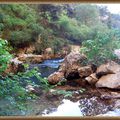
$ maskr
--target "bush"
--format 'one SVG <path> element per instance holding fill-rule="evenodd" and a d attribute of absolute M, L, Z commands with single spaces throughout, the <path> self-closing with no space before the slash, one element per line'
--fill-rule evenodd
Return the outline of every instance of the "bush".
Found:
<path fill-rule="evenodd" d="M 119 38 L 117 36 L 116 32 L 112 30 L 103 31 L 105 30 L 101 31 L 98 31 L 94 39 L 93 40 L 89 40 L 85 41 L 82 43 L 82 47 L 80 51 L 85 54 L 86 54 L 88 58 L 88 62 L 90 63 L 94 63 L 98 64 L 98 65 L 103 63 L 110 59 L 110 60 L 114 60 L 115 56 L 113 53 L 114 50 L 118 48 L 117 42 L 118 44 Z"/>
<path fill-rule="evenodd" d="M 0 100 L 4 100 L 6 101 L 7 99 L 7 108 L 4 108 L 4 113 L 1 109 L 0 114 L 1 115 L 15 115 L 15 113 L 12 113 L 12 109 L 15 109 L 16 111 L 16 108 L 20 110 L 26 110 L 26 106 L 25 108 L 26 102 L 28 100 L 35 99 L 39 98 L 33 93 L 27 92 L 26 86 L 28 85 L 32 85 L 33 87 L 37 87 L 43 90 L 45 90 L 45 91 L 50 89 L 50 87 L 47 80 L 44 78 L 40 77 L 40 75 L 37 70 L 36 68 L 35 68 L 31 70 L 27 70 L 27 71 L 23 73 L 19 73 L 15 75 L 16 74 L 8 73 L 10 74 L 4 77 L 0 75 Z M 35 77 L 40 81 L 39 83 L 41 84 L 34 84 L 36 83 L 32 82 L 31 77 Z"/>
<path fill-rule="evenodd" d="M 13 56 L 9 53 L 8 42 L 7 41 L 0 38 L 0 74 L 1 72 L 2 74 L 3 70 L 4 72 L 7 67 L 7 63 L 8 65 L 9 61 L 12 57 Z"/>
<path fill-rule="evenodd" d="M 29 84 L 29 85 L 41 87 L 44 90 L 48 90 L 50 86 L 49 85 L 47 79 L 41 77 L 39 73 L 37 68 L 35 68 L 31 70 L 27 69 L 28 65 L 26 68 L 26 70 L 25 72 L 21 72 L 16 74 L 8 73 L 7 75 L 3 76 L 2 74 L 5 70 L 6 69 L 9 62 L 12 57 L 12 56 L 8 51 L 10 50 L 8 46 L 8 42 L 7 41 L 0 38 L 0 99 L 6 99 L 11 100 L 11 99 L 15 101 L 16 102 L 10 101 L 12 102 L 12 106 L 22 108 L 22 105 L 24 108 L 24 105 L 23 100 L 25 103 L 25 100 L 30 99 L 35 97 L 35 95 L 27 92 L 25 87 Z M 36 84 L 32 82 L 31 77 L 36 77 L 38 80 L 40 84 Z M 5 112 L 3 113 L 0 112 L 0 114 L 2 114 L 3 115 L 4 113 L 7 114 L 5 109 Z"/>

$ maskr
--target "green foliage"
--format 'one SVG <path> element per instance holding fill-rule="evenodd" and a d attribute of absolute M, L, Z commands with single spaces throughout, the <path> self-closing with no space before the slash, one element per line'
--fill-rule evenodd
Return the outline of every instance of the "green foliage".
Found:
<path fill-rule="evenodd" d="M 99 11 L 95 5 L 86 4 L 82 4 L 80 5 L 76 5 L 75 7 L 76 19 L 80 21 L 81 23 L 89 26 L 99 23 Z"/>
<path fill-rule="evenodd" d="M 77 94 L 81 94 L 85 92 L 86 90 L 84 88 L 80 88 L 78 91 L 71 91 L 61 90 L 57 90 L 53 92 L 53 94 L 58 95 L 63 95 L 65 97 L 63 98 L 73 97 L 73 95 L 77 92 L 79 93 Z"/>
<path fill-rule="evenodd" d="M 4 76 L 0 76 L 0 96 L 4 98 L 4 97 L 9 96 L 15 97 L 17 99 L 27 99 L 27 98 L 29 95 L 29 93 L 27 93 L 25 88 L 27 84 L 34 86 L 32 87 L 36 86 L 40 86 L 32 82 L 30 78 L 34 76 L 40 81 L 40 84 L 43 89 L 47 89 L 50 87 L 48 87 L 49 85 L 46 79 L 43 79 L 38 72 L 36 68 L 35 68 L 31 70 L 27 70 L 27 71 L 23 73 L 19 73 L 15 75 L 11 73 L 7 76 L 3 77 Z"/>
<path fill-rule="evenodd" d="M 8 75 L 4 76 L 2 76 L 2 72 L 4 72 L 7 67 L 8 63 L 9 63 L 11 58 L 12 58 L 12 56 L 8 51 L 10 50 L 8 46 L 8 42 L 7 41 L 0 38 L 0 99 L 5 99 L 9 100 L 10 99 L 11 101 L 11 98 L 15 100 L 16 101 L 11 103 L 11 104 L 17 107 L 19 107 L 20 110 L 23 107 L 22 102 L 28 99 L 32 98 L 36 98 L 34 94 L 31 94 L 27 92 L 25 87 L 29 84 L 29 85 L 41 87 L 45 90 L 47 90 L 49 89 L 49 85 L 47 81 L 47 79 L 42 78 L 38 72 L 38 70 L 39 69 L 35 68 L 31 70 L 28 70 L 28 65 L 25 64 L 26 71 L 22 73 L 22 72 L 16 74 L 8 73 Z M 34 76 L 40 81 L 40 85 L 33 83 L 30 78 Z"/>
<path fill-rule="evenodd" d="M 63 95 L 64 95 L 65 99 L 67 97 L 72 97 L 73 92 L 71 91 L 59 90 L 56 91 L 52 94 Z"/>
<path fill-rule="evenodd" d="M 90 40 L 84 41 L 82 45 L 84 46 L 81 48 L 81 52 L 82 52 L 87 55 L 88 59 L 88 61 L 94 63 L 99 64 L 103 63 L 107 60 L 111 59 L 112 61 L 115 57 L 114 53 L 113 55 L 114 50 L 118 48 L 118 45 L 115 43 L 118 43 L 119 39 L 117 36 L 117 35 L 114 30 L 107 30 L 109 29 L 105 30 L 105 29 L 101 31 L 97 31 L 97 33 L 94 39 L 92 40 Z"/>
<path fill-rule="evenodd" d="M 5 111 L 0 111 L 0 115 L 10 115 L 12 114 L 15 115 L 15 112 L 14 114 L 12 113 L 12 109 L 16 109 L 16 108 L 20 110 L 26 110 L 25 104 L 27 100 L 39 98 L 34 94 L 29 92 L 27 92 L 26 85 L 32 85 L 34 87 L 39 87 L 43 89 L 41 90 L 45 90 L 45 91 L 50 89 L 50 87 L 47 81 L 47 79 L 41 78 L 39 72 L 38 74 L 37 68 L 35 68 L 31 70 L 27 70 L 27 71 L 23 73 L 19 73 L 15 75 L 15 74 L 10 73 L 9 75 L 4 77 L 2 76 L 0 76 L 0 100 L 4 100 L 3 99 L 6 101 L 7 99 L 7 103 L 11 103 L 9 105 L 10 108 L 5 109 Z M 40 82 L 40 84 L 36 84 L 32 82 L 30 78 L 33 77 L 33 76 L 37 78 Z M 27 64 L 26 67 L 28 67 Z"/>
<path fill-rule="evenodd" d="M 9 51 L 8 44 L 8 42 L 7 41 L 0 38 L 0 73 L 4 71 L 5 71 L 6 67 L 7 69 L 7 63 L 8 65 L 9 61 L 12 57 L 8 51 Z"/>
<path fill-rule="evenodd" d="M 54 52 L 55 53 L 62 52 L 62 48 L 65 46 L 69 47 L 67 46 L 69 46 L 69 41 L 68 40 L 57 37 L 54 37 L 52 41 L 51 40 L 51 45 L 50 45 Z"/>
<path fill-rule="evenodd" d="M 83 24 L 81 24 L 74 18 L 70 18 L 64 14 L 62 14 L 59 19 L 58 23 L 60 27 L 61 30 L 65 32 L 64 33 L 67 37 L 67 38 L 71 39 L 76 40 L 79 42 L 83 42 L 81 41 L 84 40 L 88 38 L 89 37 L 90 29 L 90 28 Z"/>
<path fill-rule="evenodd" d="M 0 20 L 1 24 L 0 27 L 2 35 L 2 37 L 10 41 L 12 45 L 17 46 L 17 47 L 21 44 L 27 44 L 27 42 L 31 42 L 36 40 L 37 39 L 39 34 L 44 30 L 42 26 L 38 23 L 38 17 L 36 11 L 32 8 L 25 4 L 5 4 L 0 5 L 0 12 L 1 12 L 0 16 Z"/>
<path fill-rule="evenodd" d="M 83 93 L 87 90 L 83 88 L 82 88 L 78 91 L 81 93 Z"/>
<path fill-rule="evenodd" d="M 59 24 L 62 30 L 66 32 L 66 34 L 69 34 L 74 37 L 77 35 L 78 38 L 80 36 L 78 36 L 80 32 L 79 29 L 79 27 L 77 21 L 74 19 L 69 18 L 67 15 L 62 14 L 59 18 L 58 24 Z"/>
<path fill-rule="evenodd" d="M 36 51 L 36 52 L 40 54 L 43 53 L 46 48 L 50 47 L 51 43 L 51 39 L 52 33 L 53 32 L 52 29 L 48 29 L 50 28 L 46 29 L 39 35 L 39 40 L 35 43 Z"/>

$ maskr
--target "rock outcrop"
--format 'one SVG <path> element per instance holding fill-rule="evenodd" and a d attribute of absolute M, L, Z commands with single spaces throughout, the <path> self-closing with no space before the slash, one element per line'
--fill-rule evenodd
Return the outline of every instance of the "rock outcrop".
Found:
<path fill-rule="evenodd" d="M 50 84 L 57 84 L 60 80 L 64 78 L 68 80 L 75 79 L 81 78 L 80 77 L 80 69 L 78 73 L 78 69 L 82 67 L 81 63 L 87 58 L 85 56 L 80 54 L 81 53 L 76 52 L 72 52 L 66 56 L 63 63 L 61 65 L 58 71 L 58 72 L 53 73 L 53 74 L 48 77 L 48 80 Z M 86 71 L 87 69 L 91 74 L 92 72 L 90 70 L 92 69 L 88 67 L 89 68 L 85 67 Z M 88 76 L 88 73 L 86 73 L 87 75 L 84 74 L 84 76 Z M 81 77 L 83 74 L 84 73 L 81 73 Z M 82 69 L 84 71 L 85 71 L 83 67 Z"/>
<path fill-rule="evenodd" d="M 64 60 L 64 62 L 61 66 L 60 68 L 63 72 L 64 70 L 65 75 L 65 79 L 66 78 L 71 75 L 73 74 L 77 74 L 78 72 L 78 68 L 82 67 L 81 63 L 87 58 L 83 55 L 77 52 L 72 52 L 66 56 Z"/>
<path fill-rule="evenodd" d="M 7 67 L 7 68 L 4 72 L 5 74 L 10 73 L 24 72 L 25 70 L 23 63 L 24 62 L 19 61 L 17 57 L 15 58 L 10 60 L 10 62 Z"/>
<path fill-rule="evenodd" d="M 35 50 L 35 46 L 34 45 L 30 45 L 28 46 L 23 48 L 19 48 L 16 52 L 17 56 L 19 56 L 23 54 L 32 54 Z"/>
<path fill-rule="evenodd" d="M 79 84 L 80 84 L 85 81 L 87 81 L 89 84 L 94 85 L 99 88 L 102 87 L 110 88 L 115 89 L 120 89 L 120 65 L 112 61 L 109 61 L 109 62 L 98 67 L 97 69 L 95 65 L 82 66 L 84 65 L 80 64 L 86 59 L 86 57 L 78 52 L 72 52 L 66 56 L 58 71 L 54 73 L 48 77 L 48 82 L 51 84 L 56 84 L 64 79 L 67 79 L 65 80 L 75 82 L 75 80 L 78 80 Z"/>
<path fill-rule="evenodd" d="M 120 87 L 120 75 L 119 77 L 120 73 L 120 65 L 112 61 L 109 61 L 108 63 L 100 65 L 97 69 L 96 72 L 94 72 L 90 75 L 87 77 L 85 77 L 85 80 L 90 84 L 95 85 L 95 86 L 100 88 L 101 87 L 106 88 L 119 89 Z M 85 73 L 87 72 L 82 72 Z"/>
<path fill-rule="evenodd" d="M 28 54 L 24 54 L 18 57 L 19 62 L 20 61 L 30 63 L 39 63 L 43 62 L 43 56 L 42 55 L 38 55 Z"/>

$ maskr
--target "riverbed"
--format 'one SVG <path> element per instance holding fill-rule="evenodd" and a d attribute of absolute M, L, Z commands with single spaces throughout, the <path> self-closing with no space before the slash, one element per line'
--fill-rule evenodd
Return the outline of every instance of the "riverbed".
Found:
<path fill-rule="evenodd" d="M 43 93 L 40 97 L 35 100 L 29 100 L 25 102 L 25 108 L 24 110 L 20 110 L 14 107 L 12 103 L 13 102 L 15 102 L 14 99 L 11 99 L 11 102 L 7 100 L 1 100 L 0 103 L 0 111 L 1 115 L 4 115 L 4 111 L 10 110 L 9 111 L 6 115 L 6 112 L 5 115 L 20 116 L 20 115 L 25 116 L 75 116 L 73 117 L 84 116 L 120 116 L 120 109 L 114 108 L 114 103 L 109 100 L 104 100 L 100 98 L 99 94 L 96 93 L 98 92 L 92 89 L 91 88 L 91 92 L 86 86 L 86 91 L 82 93 L 80 92 L 81 88 L 82 87 L 77 87 L 79 88 L 71 89 L 71 87 L 69 91 L 71 91 L 74 93 L 72 97 L 66 97 L 63 95 L 52 95 L 52 92 L 43 92 Z M 65 59 L 55 59 L 51 60 L 45 60 L 43 63 L 39 64 L 32 64 L 30 65 L 30 69 L 34 67 L 38 67 L 39 71 L 40 72 L 42 77 L 47 77 L 54 72 L 57 71 L 60 65 L 64 60 Z M 37 82 L 33 77 L 33 81 L 37 83 Z"/>

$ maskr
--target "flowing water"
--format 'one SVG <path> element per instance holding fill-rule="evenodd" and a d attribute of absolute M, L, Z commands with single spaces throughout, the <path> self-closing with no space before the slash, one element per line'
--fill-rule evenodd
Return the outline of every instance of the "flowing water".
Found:
<path fill-rule="evenodd" d="M 32 64 L 31 63 L 30 68 L 37 67 L 38 67 L 38 68 L 40 72 L 42 77 L 47 77 L 51 74 L 58 70 L 59 67 L 62 61 L 63 63 L 64 59 L 53 59 L 51 60 L 46 60 L 42 63 L 38 64 Z"/>
<path fill-rule="evenodd" d="M 13 115 L 34 116 L 73 116 L 94 116 L 98 115 L 109 116 L 120 116 L 120 109 L 113 109 L 113 105 L 110 104 L 103 101 L 98 97 L 94 96 L 87 98 L 83 98 L 76 101 L 75 102 L 69 99 L 67 99 L 63 97 L 53 96 L 55 97 L 48 97 L 46 94 L 48 93 L 44 93 L 36 100 L 30 100 L 26 102 L 25 108 L 24 110 L 20 110 L 16 108 L 13 107 L 14 99 L 9 100 L 1 100 L 0 103 L 0 115 Z M 34 67 L 38 67 L 42 77 L 47 77 L 54 72 L 58 70 L 59 66 L 64 59 L 54 59 L 52 60 L 45 60 L 43 63 L 39 64 L 32 64 L 30 65 L 30 69 Z M 36 82 L 35 80 L 33 77 L 33 81 Z M 4 113 L 5 111 L 9 111 L 5 113 Z"/>

